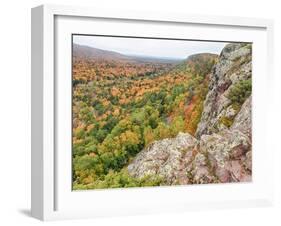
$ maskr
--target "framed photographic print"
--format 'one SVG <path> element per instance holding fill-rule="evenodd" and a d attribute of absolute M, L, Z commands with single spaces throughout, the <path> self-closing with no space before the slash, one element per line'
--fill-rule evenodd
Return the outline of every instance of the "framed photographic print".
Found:
<path fill-rule="evenodd" d="M 267 176 L 272 167 L 272 151 L 269 147 L 266 138 L 267 98 L 270 94 L 272 59 L 272 21 L 261 19 L 144 13 L 103 10 L 74 7 L 45 5 L 32 9 L 32 216 L 45 220 L 181 211 L 199 209 L 270 205 L 272 201 L 272 178 Z"/>

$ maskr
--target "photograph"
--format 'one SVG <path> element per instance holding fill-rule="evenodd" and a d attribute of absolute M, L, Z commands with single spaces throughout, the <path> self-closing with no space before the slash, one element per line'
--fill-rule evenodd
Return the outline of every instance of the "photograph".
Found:
<path fill-rule="evenodd" d="M 72 34 L 72 190 L 79 190 L 166 186 L 230 183 L 244 183 L 252 181 L 252 43 L 223 41 L 140 37 L 112 36 L 88 34 Z"/>

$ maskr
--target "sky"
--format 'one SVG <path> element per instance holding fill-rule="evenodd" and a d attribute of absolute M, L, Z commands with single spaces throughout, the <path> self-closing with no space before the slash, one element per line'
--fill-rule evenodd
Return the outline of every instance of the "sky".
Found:
<path fill-rule="evenodd" d="M 167 58 L 184 59 L 191 55 L 199 53 L 211 53 L 220 54 L 221 50 L 228 43 L 222 42 L 193 41 L 179 40 L 165 40 L 153 39 L 131 38 L 108 37 L 94 36 L 73 35 L 73 42 L 80 45 L 84 45 L 105 50 L 117 52 L 127 55 L 144 56 L 162 58 Z"/>

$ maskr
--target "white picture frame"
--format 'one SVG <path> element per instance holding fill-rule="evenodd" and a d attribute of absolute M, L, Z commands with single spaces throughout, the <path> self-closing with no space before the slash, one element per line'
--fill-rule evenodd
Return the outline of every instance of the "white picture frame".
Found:
<path fill-rule="evenodd" d="M 49 220 L 138 214 L 181 211 L 212 208 L 247 207 L 271 205 L 273 201 L 273 179 L 267 176 L 273 166 L 272 151 L 268 146 L 266 139 L 258 139 L 262 136 L 266 137 L 266 126 L 267 108 L 262 106 L 267 106 L 266 97 L 270 96 L 270 88 L 272 83 L 273 41 L 273 24 L 272 20 L 250 18 L 173 14 L 161 13 L 106 10 L 77 7 L 50 5 L 44 5 L 32 9 L 32 187 L 31 212 L 33 217 L 43 220 Z M 59 131 L 67 127 L 68 120 L 58 115 L 70 115 L 66 112 L 57 113 L 69 108 L 71 97 L 63 95 L 69 87 L 71 61 L 69 57 L 70 45 L 64 46 L 68 41 L 69 34 L 77 32 L 90 33 L 94 31 L 87 31 L 89 25 L 99 27 L 100 31 L 107 34 L 119 32 L 123 35 L 128 35 L 122 27 L 130 26 L 141 27 L 131 32 L 147 35 L 157 35 L 152 31 L 155 26 L 161 26 L 158 36 L 172 37 L 171 30 L 177 31 L 176 26 L 186 27 L 190 26 L 195 32 L 187 38 L 207 40 L 204 30 L 211 28 L 208 40 L 251 41 L 254 45 L 253 57 L 255 61 L 253 68 L 254 85 L 253 94 L 253 113 L 254 119 L 253 130 L 260 131 L 255 134 L 257 143 L 254 147 L 257 153 L 262 149 L 267 152 L 262 157 L 267 160 L 263 162 L 259 153 L 253 158 L 254 172 L 254 178 L 252 183 L 248 184 L 193 185 L 189 186 L 155 188 L 111 189 L 82 192 L 73 192 L 70 188 L 71 175 L 69 157 L 69 150 L 64 152 L 61 147 L 70 148 L 66 144 L 70 131 L 61 136 Z M 115 22 L 120 24 L 120 31 L 113 30 Z M 100 25 L 104 21 L 109 24 Z M 56 135 L 60 136 L 59 141 Z M 213 29 L 217 29 L 215 33 Z"/>

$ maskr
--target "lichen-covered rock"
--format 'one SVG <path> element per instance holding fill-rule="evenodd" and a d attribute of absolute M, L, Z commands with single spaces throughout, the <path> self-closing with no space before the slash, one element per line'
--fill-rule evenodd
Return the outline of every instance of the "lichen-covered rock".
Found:
<path fill-rule="evenodd" d="M 251 139 L 252 131 L 251 133 L 252 127 L 252 119 L 251 115 L 252 113 L 251 108 L 252 110 L 251 104 L 252 100 L 251 95 L 243 104 L 240 111 L 239 112 L 235 118 L 232 126 L 231 127 L 232 130 L 238 130 L 244 133 L 245 134 Z"/>
<path fill-rule="evenodd" d="M 208 160 L 209 166 L 214 175 L 218 180 L 220 182 L 246 181 L 246 176 L 249 180 L 251 172 L 245 168 L 243 164 L 245 159 L 246 153 L 251 151 L 251 142 L 248 136 L 238 130 L 227 130 L 229 129 L 210 135 L 203 135 L 200 140 L 200 145 L 199 149 L 201 153 L 204 153 Z"/>
<path fill-rule="evenodd" d="M 212 172 L 211 173 L 211 169 L 209 166 L 208 159 L 204 153 L 198 152 L 198 153 L 195 157 L 193 163 L 192 161 L 191 169 L 189 172 L 192 179 L 192 183 L 201 184 L 203 184 L 215 182 L 215 178 Z"/>
<path fill-rule="evenodd" d="M 230 123 L 237 113 L 237 111 L 231 106 L 232 102 L 229 98 L 229 92 L 235 85 L 241 81 L 246 80 L 251 78 L 252 71 L 251 54 L 251 46 L 246 44 L 228 44 L 223 50 L 217 63 L 213 69 L 213 72 L 210 78 L 209 91 L 204 102 L 204 108 L 201 117 L 201 119 L 198 125 L 196 133 L 196 137 L 199 137 L 204 134 L 209 134 L 217 132 L 230 126 Z M 223 122 L 228 118 L 227 124 Z"/>
<path fill-rule="evenodd" d="M 200 151 L 207 154 L 208 156 L 212 157 L 217 165 L 222 166 L 225 164 L 225 161 L 230 159 L 230 158 L 234 159 L 238 158 L 248 150 L 249 150 L 251 145 L 248 137 L 238 130 L 234 130 L 232 131 L 228 130 L 224 130 L 217 134 L 217 133 L 210 135 L 203 135 L 200 140 Z"/>
<path fill-rule="evenodd" d="M 170 184 L 183 183 L 188 181 L 188 178 L 184 175 L 183 171 L 187 164 L 191 161 L 193 157 L 193 153 L 196 149 L 197 144 L 197 140 L 189 134 L 179 133 L 176 138 L 163 139 L 163 140 L 154 142 L 141 152 L 137 155 L 133 162 L 128 166 L 128 170 L 131 175 L 138 178 L 141 178 L 148 175 L 152 176 L 154 175 L 163 178 L 166 184 Z"/>
<path fill-rule="evenodd" d="M 244 163 L 245 169 L 251 172 L 252 170 L 252 151 L 248 151 L 250 152 L 247 152 L 245 156 Z"/>
<path fill-rule="evenodd" d="M 190 184 L 194 183 L 198 184 L 224 182 L 251 181 L 251 157 L 249 153 L 251 153 L 251 142 L 248 136 L 237 130 L 230 130 L 229 129 L 210 135 L 202 135 L 200 142 L 190 135 L 186 133 L 180 133 L 177 137 L 154 142 L 148 147 L 138 154 L 134 161 L 128 166 L 128 170 L 131 175 L 138 178 L 142 178 L 148 175 L 153 176 L 160 176 L 166 185 L 177 184 Z"/>

